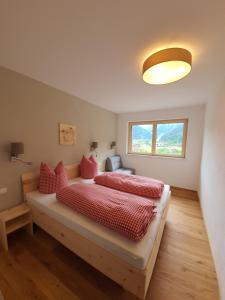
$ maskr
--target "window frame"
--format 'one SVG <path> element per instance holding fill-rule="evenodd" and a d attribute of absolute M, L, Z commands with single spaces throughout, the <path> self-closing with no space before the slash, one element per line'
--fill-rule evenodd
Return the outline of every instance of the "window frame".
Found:
<path fill-rule="evenodd" d="M 171 119 L 167 120 L 163 120 L 145 121 L 132 121 L 128 122 L 128 130 L 127 149 L 128 149 L 127 154 L 141 155 L 148 156 L 171 157 L 169 158 L 185 158 L 186 156 L 187 133 L 188 129 L 188 119 Z M 169 124 L 172 123 L 183 123 L 184 125 L 183 129 L 182 148 L 182 153 L 181 155 L 177 155 L 163 154 L 156 153 L 156 141 L 157 129 L 157 125 L 162 124 Z M 147 153 L 133 152 L 132 149 L 132 126 L 134 125 L 151 125 L 153 126 L 152 133 L 152 149 L 151 153 Z"/>

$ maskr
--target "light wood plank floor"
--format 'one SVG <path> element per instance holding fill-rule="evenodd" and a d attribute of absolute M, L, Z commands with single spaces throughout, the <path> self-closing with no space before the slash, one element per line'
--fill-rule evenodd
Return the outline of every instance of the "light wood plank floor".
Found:
<path fill-rule="evenodd" d="M 11 236 L 9 242 L 9 253 L 0 252 L 0 288 L 6 300 L 46 299 L 63 300 L 108 300 L 112 299 L 119 300 L 137 300 L 137 298 L 125 291 L 115 283 L 94 269 L 61 245 L 48 235 L 39 229 L 33 238 L 20 231 Z M 215 271 L 198 201 L 172 197 L 167 221 L 158 257 L 146 299 L 151 300 L 219 300 L 218 289 Z"/>

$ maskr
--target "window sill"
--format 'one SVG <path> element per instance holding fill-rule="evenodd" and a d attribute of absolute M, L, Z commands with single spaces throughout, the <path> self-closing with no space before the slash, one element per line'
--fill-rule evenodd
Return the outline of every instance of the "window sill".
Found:
<path fill-rule="evenodd" d="M 181 159 L 183 160 L 187 157 L 183 156 L 171 156 L 167 155 L 169 156 L 164 155 L 150 154 L 132 153 L 126 153 L 126 155 L 131 156 L 146 157 L 153 157 L 167 159 L 178 159 L 182 160 Z"/>

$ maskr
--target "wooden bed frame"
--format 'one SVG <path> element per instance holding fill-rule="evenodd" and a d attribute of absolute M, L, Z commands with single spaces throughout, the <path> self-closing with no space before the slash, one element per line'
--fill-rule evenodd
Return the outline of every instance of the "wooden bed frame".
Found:
<path fill-rule="evenodd" d="M 143 299 L 145 298 L 151 277 L 158 252 L 165 224 L 169 205 L 169 200 L 164 211 L 159 228 L 150 256 L 145 269 L 143 270 L 138 269 L 130 265 L 126 262 L 95 243 L 85 238 L 49 216 L 35 207 L 31 207 L 33 222 L 39 226 L 70 250 L 108 277 L 119 284 L 126 290 L 137 296 L 138 298 Z M 22 182 L 24 195 L 29 192 L 37 190 L 39 175 L 38 173 L 30 172 L 22 175 Z M 69 180 L 79 177 L 79 168 L 78 164 L 67 165 L 66 168 Z"/>

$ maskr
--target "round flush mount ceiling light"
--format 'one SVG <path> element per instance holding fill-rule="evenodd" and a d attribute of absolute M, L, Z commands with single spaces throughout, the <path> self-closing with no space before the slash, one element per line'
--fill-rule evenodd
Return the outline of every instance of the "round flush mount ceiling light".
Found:
<path fill-rule="evenodd" d="M 178 80 L 184 77 L 191 71 L 192 61 L 192 57 L 191 53 L 187 50 L 182 48 L 169 48 L 157 52 L 148 57 L 145 61 L 143 65 L 143 79 L 146 83 L 153 84 L 165 84 L 173 82 Z"/>

